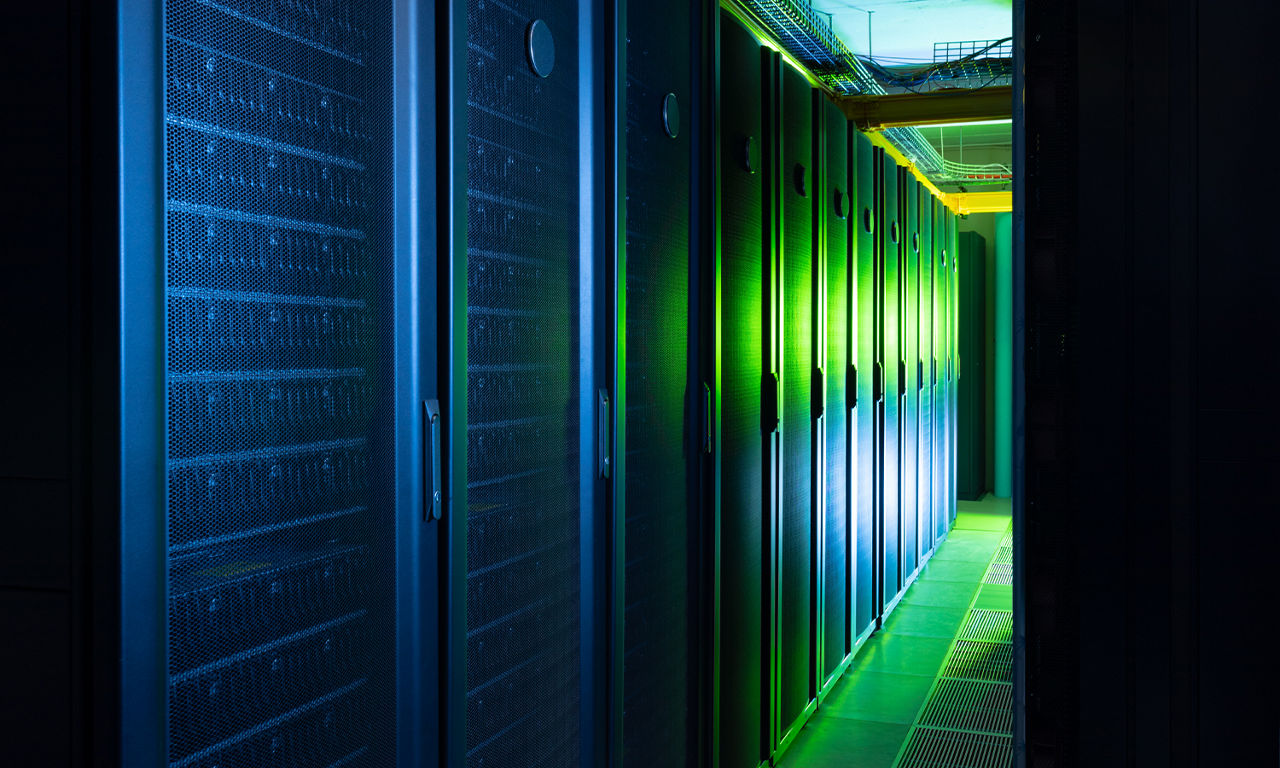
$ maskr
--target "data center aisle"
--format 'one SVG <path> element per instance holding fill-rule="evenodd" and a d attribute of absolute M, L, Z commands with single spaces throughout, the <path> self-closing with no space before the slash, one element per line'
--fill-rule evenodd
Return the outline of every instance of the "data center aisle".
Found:
<path fill-rule="evenodd" d="M 890 766 L 1008 766 L 1009 736 L 993 735 L 1006 733 L 1011 663 L 1009 629 L 1011 616 L 1010 501 L 988 496 L 977 502 L 960 502 L 955 526 L 880 631 L 873 635 L 781 761 L 780 768 L 886 768 Z"/>

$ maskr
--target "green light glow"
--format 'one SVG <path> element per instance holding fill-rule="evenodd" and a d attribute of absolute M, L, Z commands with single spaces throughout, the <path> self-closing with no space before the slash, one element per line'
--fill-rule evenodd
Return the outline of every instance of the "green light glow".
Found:
<path fill-rule="evenodd" d="M 1012 213 L 998 213 L 995 218 L 995 345 L 994 484 L 994 495 L 1007 499 L 1011 494 L 1012 378 Z"/>

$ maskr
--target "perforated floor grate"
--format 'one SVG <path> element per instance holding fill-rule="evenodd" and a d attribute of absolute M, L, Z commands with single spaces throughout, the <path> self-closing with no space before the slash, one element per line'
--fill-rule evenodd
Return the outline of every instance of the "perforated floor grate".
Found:
<path fill-rule="evenodd" d="M 1012 764 L 1012 611 L 974 607 L 981 604 L 1003 607 L 997 598 L 1004 587 L 996 586 L 997 593 L 984 602 L 983 589 L 975 597 L 928 696 L 916 719 L 894 763 L 895 768 L 1005 768 Z M 1012 580 L 1012 537 L 1006 533 L 983 575 L 983 584 L 1008 585 Z"/>
<path fill-rule="evenodd" d="M 977 734 L 924 727 L 918 727 L 912 731 L 902 755 L 897 764 L 901 768 L 938 768 L 942 766 L 961 768 L 1006 768 L 1012 764 L 1012 737 L 1005 735 Z"/>
<path fill-rule="evenodd" d="M 956 637 L 961 640 L 974 640 L 999 643 L 1012 641 L 1012 611 L 982 610 L 972 610 L 966 618 L 965 623 Z"/>
<path fill-rule="evenodd" d="M 943 679 L 939 680 L 919 719 L 920 726 L 998 734 L 1011 733 L 1012 719 L 1012 685 L 1006 682 Z"/>
<path fill-rule="evenodd" d="M 984 577 L 984 583 L 989 584 L 1012 585 L 1012 566 L 1010 563 L 992 562 Z"/>
<path fill-rule="evenodd" d="M 996 643 L 962 640 L 957 642 L 942 672 L 942 677 L 949 678 L 1006 682 L 1012 679 L 1012 645 L 1008 643 Z"/>

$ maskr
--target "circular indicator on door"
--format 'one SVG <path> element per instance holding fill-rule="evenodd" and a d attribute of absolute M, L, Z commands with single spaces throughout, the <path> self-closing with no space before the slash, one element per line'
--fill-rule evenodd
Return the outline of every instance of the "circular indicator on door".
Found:
<path fill-rule="evenodd" d="M 667 93 L 663 99 L 662 110 L 663 123 L 665 131 L 669 137 L 674 139 L 678 136 L 680 128 L 680 110 L 677 97 L 674 93 Z"/>
<path fill-rule="evenodd" d="M 555 64 L 555 45 L 553 36 L 546 22 L 540 19 L 536 19 L 529 24 L 526 33 L 527 54 L 529 65 L 533 72 L 539 76 L 545 78 L 551 74 Z"/>

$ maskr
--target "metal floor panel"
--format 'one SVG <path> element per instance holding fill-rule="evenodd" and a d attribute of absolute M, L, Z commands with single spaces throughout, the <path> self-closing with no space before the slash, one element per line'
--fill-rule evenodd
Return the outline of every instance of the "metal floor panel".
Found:
<path fill-rule="evenodd" d="M 942 672 L 942 677 L 948 678 L 993 681 L 1007 681 L 1012 679 L 1012 643 L 993 643 L 965 640 L 957 642 Z"/>
<path fill-rule="evenodd" d="M 934 727 L 994 734 L 1006 734 L 1012 731 L 1012 685 L 1007 682 L 968 680 L 943 678 L 939 680 L 919 718 L 919 725 L 927 727 Z"/>
<path fill-rule="evenodd" d="M 977 640 L 991 642 L 1011 642 L 1012 624 L 1012 611 L 978 610 L 972 610 L 957 637 L 963 640 Z"/>
<path fill-rule="evenodd" d="M 967 733 L 935 728 L 916 728 L 910 735 L 904 753 L 897 765 L 901 768 L 1005 768 L 1012 765 L 1013 749 L 1011 736 Z"/>
<path fill-rule="evenodd" d="M 984 576 L 984 584 L 1012 585 L 1012 564 L 993 561 Z"/>

